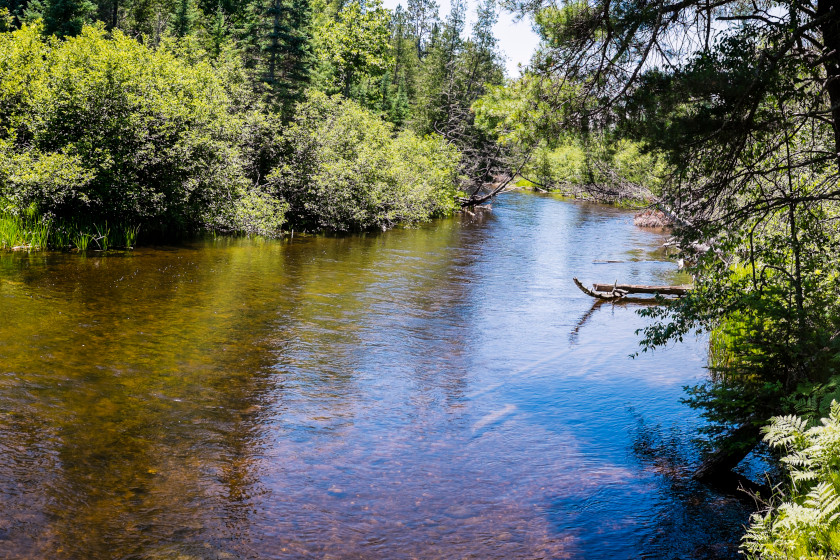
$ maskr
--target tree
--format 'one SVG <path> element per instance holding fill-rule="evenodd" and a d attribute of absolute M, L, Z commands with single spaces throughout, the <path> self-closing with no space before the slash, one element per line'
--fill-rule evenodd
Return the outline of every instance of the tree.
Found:
<path fill-rule="evenodd" d="M 413 35 L 418 58 L 422 58 L 425 53 L 435 29 L 439 24 L 439 4 L 433 0 L 408 0 L 406 13 L 407 17 L 407 23 L 410 27 Z"/>
<path fill-rule="evenodd" d="M 440 32 L 431 43 L 423 63 L 423 72 L 414 106 L 413 128 L 422 133 L 438 133 L 456 145 L 464 154 L 462 171 L 467 178 L 470 190 L 475 193 L 499 171 L 504 168 L 502 157 L 504 147 L 497 143 L 494 135 L 476 124 L 473 105 L 487 90 L 488 85 L 500 85 L 504 77 L 492 28 L 497 18 L 494 0 L 486 0 L 479 5 L 472 35 L 469 39 L 462 38 L 465 23 L 466 5 L 464 1 L 454 0 L 448 17 Z"/>
<path fill-rule="evenodd" d="M 272 0 L 267 12 L 271 22 L 271 29 L 264 49 L 268 58 L 265 80 L 270 87 L 272 95 L 281 107 L 284 115 L 290 115 L 293 104 L 302 99 L 304 90 L 309 81 L 309 74 L 313 59 L 311 47 L 311 15 L 309 0 Z"/>
<path fill-rule="evenodd" d="M 459 157 L 456 149 L 438 137 L 419 137 L 406 130 L 395 136 L 390 125 L 353 102 L 338 95 L 329 97 L 320 92 L 312 92 L 296 114 L 294 120 L 283 135 L 288 145 L 286 158 L 269 177 L 269 186 L 276 195 L 289 203 L 289 220 L 298 229 L 316 231 L 324 228 L 341 231 L 388 227 L 400 223 L 412 224 L 452 212 L 455 208 L 454 178 Z"/>
<path fill-rule="evenodd" d="M 175 13 L 171 24 L 172 32 L 178 37 L 182 37 L 190 33 L 199 15 L 197 8 L 191 0 L 178 0 Z"/>
<path fill-rule="evenodd" d="M 606 0 L 566 2 L 560 8 L 520 3 L 518 8 L 533 11 L 544 43 L 533 61 L 534 70 L 560 84 L 575 85 L 575 95 L 550 100 L 553 104 L 573 109 L 570 114 L 595 126 L 612 126 L 620 120 L 647 125 L 634 130 L 670 151 L 674 164 L 687 169 L 679 178 L 684 186 L 702 180 L 704 188 L 684 190 L 676 201 L 696 218 L 715 216 L 713 199 L 730 199 L 757 174 L 775 174 L 777 169 L 763 169 L 754 162 L 745 168 L 754 141 L 774 135 L 776 148 L 781 144 L 780 126 L 793 130 L 813 125 L 815 141 L 798 147 L 791 160 L 795 166 L 838 166 L 840 118 L 840 83 L 838 77 L 840 14 L 831 1 L 794 1 L 753 7 L 731 0 L 663 0 L 616 3 Z M 781 100 L 789 107 L 784 115 L 770 108 Z M 819 195 L 832 199 L 840 194 L 830 187 Z"/>
<path fill-rule="evenodd" d="M 390 16 L 388 11 L 382 7 L 380 0 L 358 1 L 354 0 L 343 6 L 338 12 L 335 19 L 327 19 L 317 33 L 319 39 L 318 52 L 319 60 L 333 68 L 333 86 L 340 90 L 346 98 L 351 98 L 351 89 L 365 78 L 378 79 L 392 63 L 391 45 L 389 39 L 390 35 L 388 27 Z"/>
<path fill-rule="evenodd" d="M 84 25 L 92 20 L 92 16 L 96 11 L 96 6 L 88 0 L 47 0 L 43 15 L 44 23 L 44 33 L 51 35 L 55 35 L 59 37 L 74 36 L 80 33 Z"/>

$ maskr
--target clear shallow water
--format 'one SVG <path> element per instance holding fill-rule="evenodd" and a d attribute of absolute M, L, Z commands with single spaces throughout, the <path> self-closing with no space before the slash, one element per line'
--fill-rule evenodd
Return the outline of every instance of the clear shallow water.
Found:
<path fill-rule="evenodd" d="M 630 360 L 639 343 L 634 331 L 645 324 L 632 306 L 595 306 L 570 281 L 673 282 L 675 266 L 658 251 L 662 235 L 635 228 L 627 211 L 515 193 L 501 199 L 487 218 L 444 220 L 424 228 L 342 238 L 306 237 L 280 243 L 226 239 L 107 255 L 41 254 L 0 255 L 0 558 L 202 558 L 480 558 L 732 558 L 747 513 L 739 503 L 691 482 L 687 474 L 695 457 L 689 443 L 699 420 L 680 400 L 683 386 L 704 376 L 705 348 L 700 339 Z"/>

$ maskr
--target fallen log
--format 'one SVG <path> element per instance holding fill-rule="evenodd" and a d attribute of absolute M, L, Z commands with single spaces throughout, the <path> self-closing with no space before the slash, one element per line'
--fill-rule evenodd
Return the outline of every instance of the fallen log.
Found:
<path fill-rule="evenodd" d="M 619 299 L 625 296 L 627 293 L 612 290 L 612 286 L 609 286 L 609 290 L 591 290 L 587 288 L 575 277 L 572 279 L 579 289 L 589 296 L 604 300 L 615 299 Z"/>
<path fill-rule="evenodd" d="M 766 497 L 771 495 L 771 489 L 767 485 L 756 483 L 734 470 L 747 455 L 753 450 L 760 440 L 760 430 L 754 422 L 748 421 L 737 428 L 724 440 L 719 443 L 717 448 L 706 456 L 693 475 L 694 479 L 723 491 L 733 494 L 746 501 L 751 501 L 759 496 Z"/>
<path fill-rule="evenodd" d="M 729 477 L 732 471 L 752 450 L 760 440 L 760 428 L 752 422 L 748 421 L 741 425 L 730 433 L 723 441 L 719 442 L 717 448 L 706 456 L 693 476 L 697 481 L 711 482 L 722 477 Z"/>
<path fill-rule="evenodd" d="M 579 289 L 589 296 L 602 300 L 636 299 L 644 301 L 650 301 L 643 298 L 627 298 L 628 294 L 654 294 L 684 296 L 693 288 L 685 285 L 679 286 L 655 286 L 620 284 L 594 284 L 592 289 L 587 288 L 576 278 L 572 279 Z"/>
<path fill-rule="evenodd" d="M 687 295 L 691 290 L 693 286 L 687 285 L 678 285 L 674 286 L 662 285 L 658 286 L 654 285 L 606 284 L 601 284 L 597 283 L 592 285 L 596 292 L 610 292 L 616 290 L 625 292 L 629 294 L 649 294 L 676 295 Z"/>

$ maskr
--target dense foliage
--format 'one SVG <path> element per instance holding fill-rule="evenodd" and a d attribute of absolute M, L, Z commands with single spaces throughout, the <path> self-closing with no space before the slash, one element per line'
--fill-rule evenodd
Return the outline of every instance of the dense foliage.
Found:
<path fill-rule="evenodd" d="M 212 3 L 189 0 L 161 4 L 130 0 L 0 0 L 0 213 L 10 233 L 5 245 L 41 245 L 23 241 L 32 219 L 52 234 L 50 244 L 81 245 L 68 240 L 108 224 L 123 231 L 191 231 L 207 229 L 277 235 L 283 230 L 354 230 L 415 223 L 455 210 L 459 184 L 480 184 L 496 171 L 499 161 L 468 156 L 496 146 L 493 138 L 473 128 L 470 104 L 481 95 L 487 82 L 498 84 L 504 79 L 490 26 L 496 17 L 492 2 L 484 3 L 473 38 L 462 38 L 465 5 L 458 4 L 456 16 L 441 24 L 434 2 L 413 2 L 393 13 L 373 1 L 336 4 L 319 0 L 258 0 Z M 442 96 L 451 100 L 445 113 L 428 112 Z"/>
<path fill-rule="evenodd" d="M 95 221 L 186 229 L 214 224 L 231 229 L 250 229 L 229 219 L 239 213 L 238 203 L 251 205 L 259 190 L 248 181 L 240 136 L 248 111 L 238 111 L 231 91 L 224 82 L 223 72 L 203 60 L 186 63 L 176 44 L 151 49 L 115 30 L 107 39 L 101 29 L 87 26 L 80 35 L 63 41 L 42 38 L 40 27 L 26 27 L 0 37 L 0 103 L 2 107 L 0 146 L 0 196 L 11 213 L 32 207 L 45 217 L 63 219 L 82 216 Z"/>
<path fill-rule="evenodd" d="M 170 49 L 151 50 L 117 31 L 107 40 L 97 28 L 87 27 L 80 36 L 52 42 L 41 40 L 38 27 L 27 27 L 0 38 L 3 92 L 4 155 L 11 164 L 8 177 L 3 183 L 3 197 L 17 207 L 36 206 L 39 210 L 63 216 L 87 213 L 115 221 L 146 221 L 153 217 L 191 224 L 211 220 L 216 201 L 240 196 L 245 186 L 235 150 L 236 120 L 228 118 L 232 103 L 217 73 L 207 63 L 183 64 Z M 24 166 L 21 157 L 35 165 Z M 20 173 L 28 168 L 32 174 Z"/>
<path fill-rule="evenodd" d="M 289 203 L 289 215 L 293 222 L 301 226 L 316 229 L 347 230 L 377 227 L 384 229 L 397 223 L 414 223 L 450 213 L 455 209 L 457 173 L 459 158 L 458 151 L 439 137 L 419 137 L 409 131 L 404 131 L 393 137 L 389 125 L 351 102 L 317 93 L 301 106 L 292 125 L 285 132 L 283 141 L 288 147 L 286 160 L 268 176 L 268 187 L 277 197 Z"/>
<path fill-rule="evenodd" d="M 593 128 L 586 119 L 575 120 L 563 103 L 556 107 L 562 96 L 575 97 L 579 90 L 564 84 L 554 90 L 549 82 L 528 71 L 517 80 L 505 86 L 491 87 L 473 106 L 477 126 L 495 137 L 504 150 L 502 155 L 508 166 L 531 185 L 544 190 L 557 191 L 569 196 L 592 198 L 604 202 L 628 201 L 645 204 L 654 201 L 662 192 L 663 181 L 670 169 L 661 151 L 657 150 L 613 127 Z"/>

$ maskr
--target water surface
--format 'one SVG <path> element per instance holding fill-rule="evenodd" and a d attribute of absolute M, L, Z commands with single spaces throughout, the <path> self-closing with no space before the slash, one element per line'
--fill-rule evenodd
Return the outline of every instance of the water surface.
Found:
<path fill-rule="evenodd" d="M 694 340 L 633 359 L 643 321 L 632 306 L 595 306 L 570 280 L 673 283 L 675 266 L 659 250 L 663 235 L 635 228 L 627 211 L 515 193 L 499 200 L 490 216 L 440 221 L 423 228 L 337 238 L 317 236 L 281 241 L 222 239 L 109 254 L 16 254 L 0 256 L 0 558 L 117 559 L 344 558 L 398 559 L 421 558 L 732 558 L 747 513 L 739 503 L 691 482 L 687 474 L 695 457 L 689 442 L 701 421 L 681 402 L 682 387 L 704 377 L 704 341 Z"/>

